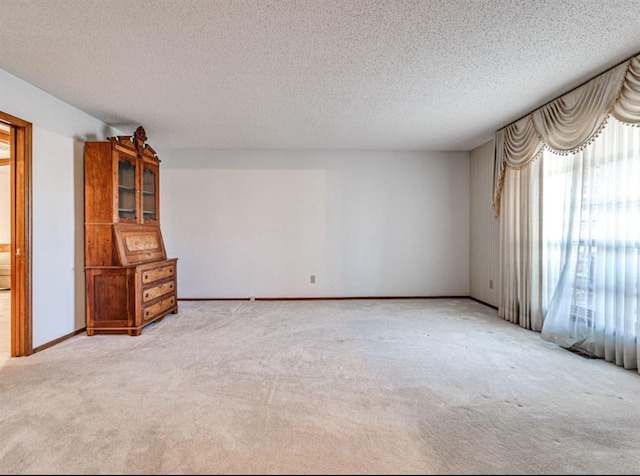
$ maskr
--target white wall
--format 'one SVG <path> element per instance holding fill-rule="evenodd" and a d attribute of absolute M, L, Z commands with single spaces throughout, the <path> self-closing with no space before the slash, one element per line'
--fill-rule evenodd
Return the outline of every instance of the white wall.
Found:
<path fill-rule="evenodd" d="M 168 256 L 178 258 L 178 298 L 317 297 L 381 296 L 440 296 L 469 294 L 469 153 L 406 152 L 218 151 L 160 150 L 161 168 L 161 225 Z M 316 275 L 316 284 L 310 284 L 310 275 Z"/>
<path fill-rule="evenodd" d="M 32 259 L 33 277 L 33 346 L 37 347 L 85 326 L 84 290 L 83 221 L 83 141 L 88 140 L 102 140 L 108 136 L 122 133 L 108 127 L 100 121 L 0 69 L 0 111 L 33 123 L 32 191 L 33 251 Z"/>
<path fill-rule="evenodd" d="M 470 296 L 493 306 L 498 306 L 499 274 L 498 270 L 499 248 L 499 222 L 496 218 L 492 208 L 493 186 L 494 151 L 494 142 L 490 141 L 471 151 L 471 172 L 470 197 L 471 201 L 470 226 Z"/>

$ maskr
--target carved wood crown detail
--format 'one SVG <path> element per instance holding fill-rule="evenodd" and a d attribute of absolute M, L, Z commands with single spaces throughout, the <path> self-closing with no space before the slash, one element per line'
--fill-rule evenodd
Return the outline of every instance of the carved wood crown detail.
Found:
<path fill-rule="evenodd" d="M 137 152 L 141 154 L 144 150 L 144 143 L 145 143 L 147 139 L 146 134 L 143 127 L 139 126 L 136 130 L 134 134 L 134 144 L 136 148 Z"/>
<path fill-rule="evenodd" d="M 156 152 L 149 144 L 145 144 L 147 138 L 146 133 L 143 126 L 139 126 L 135 131 L 133 135 L 121 136 L 113 137 L 108 139 L 117 140 L 121 144 L 128 148 L 135 150 L 139 156 L 146 152 L 152 156 L 156 158 Z"/>

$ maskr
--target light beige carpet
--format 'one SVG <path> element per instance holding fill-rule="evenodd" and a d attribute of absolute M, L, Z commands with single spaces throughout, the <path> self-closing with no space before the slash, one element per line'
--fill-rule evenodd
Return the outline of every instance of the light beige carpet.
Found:
<path fill-rule="evenodd" d="M 77 336 L 31 356 L 9 360 L 0 371 L 0 474 L 401 474 L 637 474 L 640 470 L 640 374 L 600 360 L 586 359 L 540 339 L 540 335 L 499 319 L 493 309 L 468 299 L 438 300 L 244 301 L 180 302 L 180 311 L 145 329 L 141 336 Z"/>

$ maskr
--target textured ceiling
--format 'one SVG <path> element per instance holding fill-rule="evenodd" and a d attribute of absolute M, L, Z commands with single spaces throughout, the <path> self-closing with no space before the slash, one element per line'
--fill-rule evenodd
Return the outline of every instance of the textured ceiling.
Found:
<path fill-rule="evenodd" d="M 426 0 L 214 0 L 1 0 L 0 68 L 26 81 L 127 133 L 142 123 L 154 148 L 316 149 L 469 150 L 491 138 L 494 131 L 640 51 L 640 1 L 576 0 L 478 1 Z"/>

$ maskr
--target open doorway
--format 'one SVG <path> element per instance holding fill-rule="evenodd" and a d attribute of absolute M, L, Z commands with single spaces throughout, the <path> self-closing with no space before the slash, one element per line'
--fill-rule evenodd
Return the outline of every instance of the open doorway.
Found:
<path fill-rule="evenodd" d="M 10 175 L 11 167 L 11 134 L 11 129 L 9 125 L 0 122 L 0 364 L 11 356 L 11 253 L 11 179 Z"/>
<path fill-rule="evenodd" d="M 31 165 L 32 125 L 22 119 L 0 112 L 0 364 L 5 359 L 33 354 L 31 302 Z"/>

